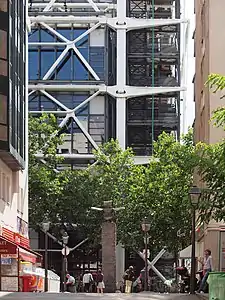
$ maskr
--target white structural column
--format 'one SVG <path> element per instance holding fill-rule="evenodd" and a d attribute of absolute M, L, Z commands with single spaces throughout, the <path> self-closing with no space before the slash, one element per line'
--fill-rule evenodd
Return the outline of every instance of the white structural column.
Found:
<path fill-rule="evenodd" d="M 117 31 L 117 89 L 116 93 L 118 94 L 117 101 L 116 106 L 117 104 L 116 123 L 116 135 L 121 147 L 124 149 L 126 148 L 126 98 L 120 97 L 127 92 L 124 89 L 126 85 L 126 27 L 126 0 L 119 0 L 117 6 L 117 16 L 119 28 L 118 26 Z"/>
<path fill-rule="evenodd" d="M 117 37 L 117 92 L 118 96 L 116 99 L 116 136 L 118 140 L 121 147 L 125 150 L 126 146 L 126 98 L 121 97 L 123 93 L 125 94 L 124 88 L 126 85 L 126 31 L 127 33 L 126 24 L 126 0 L 118 0 L 117 3 L 117 16 L 118 20 Z M 121 243 L 118 243 L 116 250 L 116 281 L 119 286 L 121 283 L 125 269 L 125 249 L 123 248 Z"/>

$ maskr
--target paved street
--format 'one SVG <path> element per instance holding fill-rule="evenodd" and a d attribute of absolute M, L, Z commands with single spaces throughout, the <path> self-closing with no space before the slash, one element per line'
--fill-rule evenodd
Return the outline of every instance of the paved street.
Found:
<path fill-rule="evenodd" d="M 94 300 L 97 296 L 97 298 L 101 298 L 105 300 L 157 300 L 196 300 L 200 299 L 196 296 L 171 294 L 170 295 L 164 294 L 145 293 L 131 294 L 130 295 L 117 293 L 113 294 L 106 294 L 102 295 L 94 294 L 87 294 L 83 293 L 75 294 L 66 294 L 58 293 L 60 294 L 51 293 L 43 294 L 45 293 L 40 294 L 30 293 L 14 293 L 6 294 L 0 293 L 0 298 L 6 300 L 31 300 L 35 299 L 40 300 L 44 299 L 47 300 L 58 300 L 56 299 L 65 300 L 75 299 L 78 300 Z"/>

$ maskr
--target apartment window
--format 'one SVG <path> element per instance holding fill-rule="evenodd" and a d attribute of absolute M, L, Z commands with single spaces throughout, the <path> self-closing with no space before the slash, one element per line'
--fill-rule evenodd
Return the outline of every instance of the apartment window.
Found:
<path fill-rule="evenodd" d="M 22 217 L 23 213 L 23 203 L 24 201 L 23 202 L 24 197 L 23 199 L 24 195 L 24 192 L 22 188 L 20 188 L 17 200 L 17 209 L 18 215 L 19 213 Z"/>
<path fill-rule="evenodd" d="M 2 191 L 2 197 L 3 201 L 6 201 L 6 178 L 4 173 L 3 172 L 2 181 L 2 189 L 3 193 Z"/>
<path fill-rule="evenodd" d="M 205 8 L 205 1 L 202 6 L 201 15 L 201 19 L 202 33 L 202 37 L 201 41 L 203 44 L 206 35 L 205 34 L 205 11 L 206 13 Z"/>
<path fill-rule="evenodd" d="M 6 202 L 9 204 L 11 202 L 11 198 L 10 191 L 11 190 L 10 187 L 10 180 L 8 176 L 6 178 Z"/>
<path fill-rule="evenodd" d="M 1 172 L 0 173 L 0 199 L 8 203 L 10 202 L 10 180 L 9 178 L 5 173 Z"/>

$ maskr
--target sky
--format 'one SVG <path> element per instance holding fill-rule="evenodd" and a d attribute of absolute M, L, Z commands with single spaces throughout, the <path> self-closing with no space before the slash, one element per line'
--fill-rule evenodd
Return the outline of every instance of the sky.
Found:
<path fill-rule="evenodd" d="M 195 71 L 194 47 L 194 42 L 192 38 L 195 28 L 194 2 L 194 0 L 181 0 L 181 5 L 184 19 L 188 19 L 189 21 L 188 37 L 186 45 L 183 44 L 181 52 L 182 50 L 183 54 L 186 49 L 187 53 L 186 60 L 184 64 L 184 76 L 182 85 L 186 87 L 186 91 L 183 95 L 183 102 L 181 102 L 181 132 L 186 133 L 189 127 L 193 125 L 194 117 L 194 101 L 193 103 L 194 95 L 194 87 L 193 83 L 192 83 Z M 183 24 L 183 30 L 186 30 L 187 26 Z M 183 34 L 184 36 L 184 31 Z"/>

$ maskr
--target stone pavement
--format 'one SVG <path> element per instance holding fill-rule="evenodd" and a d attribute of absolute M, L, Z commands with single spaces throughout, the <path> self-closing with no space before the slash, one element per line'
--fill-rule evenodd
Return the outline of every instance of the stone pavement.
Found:
<path fill-rule="evenodd" d="M 101 298 L 104 300 L 199 300 L 198 296 L 193 295 L 193 296 L 185 294 L 164 294 L 148 293 L 120 294 L 122 293 L 108 294 L 101 295 L 97 294 L 90 294 L 82 293 L 74 294 L 64 293 L 66 294 L 58 293 L 59 294 L 53 293 L 38 293 L 40 294 L 32 293 L 0 293 L 0 299 L 5 300 L 31 300 L 35 299 L 40 300 L 69 300 L 73 299 L 80 300 L 95 300 L 96 296 L 97 299 Z"/>

